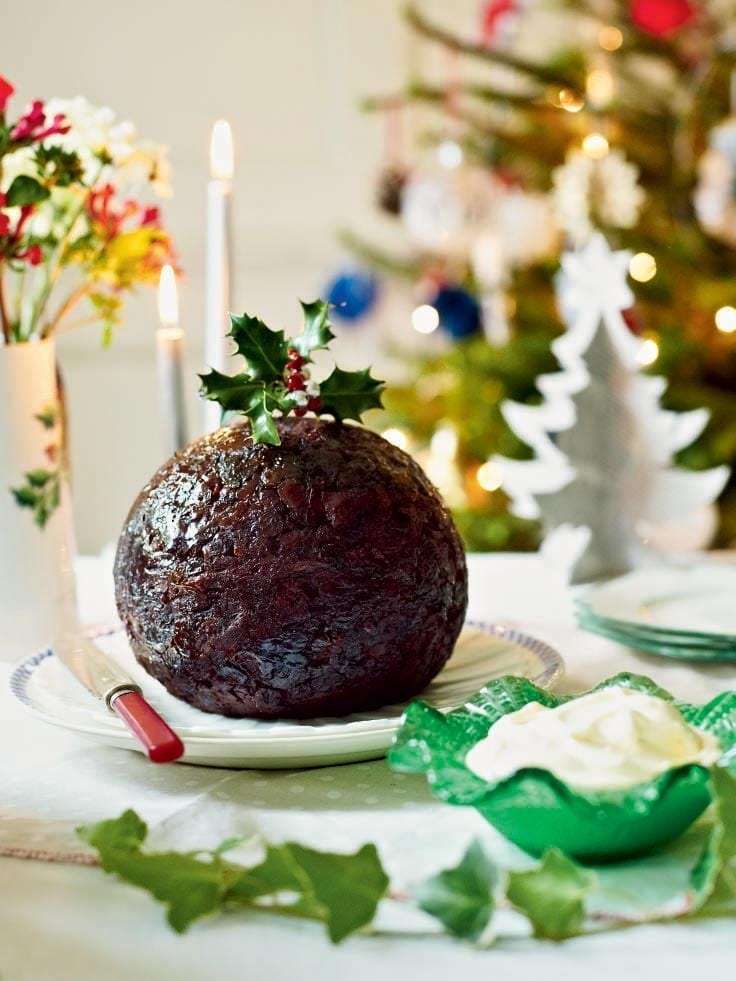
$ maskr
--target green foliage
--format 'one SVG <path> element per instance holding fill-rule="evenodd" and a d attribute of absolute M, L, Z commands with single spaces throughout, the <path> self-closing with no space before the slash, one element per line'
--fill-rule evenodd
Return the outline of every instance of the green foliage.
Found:
<path fill-rule="evenodd" d="M 303 357 L 311 359 L 311 351 L 327 348 L 334 337 L 329 320 L 329 304 L 318 300 L 310 302 L 300 301 L 304 315 L 304 325 L 302 333 L 292 340 L 291 344 Z"/>
<path fill-rule="evenodd" d="M 50 191 L 34 178 L 27 175 L 21 174 L 14 178 L 7 191 L 6 203 L 7 207 L 30 205 L 36 204 L 50 197 Z"/>
<path fill-rule="evenodd" d="M 374 845 L 365 845 L 352 855 L 324 853 L 293 843 L 267 846 L 264 860 L 252 867 L 240 866 L 223 859 L 223 847 L 214 851 L 149 853 L 143 850 L 148 828 L 135 812 L 128 810 L 119 817 L 78 829 L 79 836 L 97 850 L 104 870 L 131 884 L 146 890 L 166 906 L 168 921 L 177 932 L 183 932 L 198 918 L 230 908 L 241 907 L 313 919 L 325 923 L 331 941 L 336 943 L 372 922 L 379 902 L 386 894 L 388 881 Z"/>
<path fill-rule="evenodd" d="M 66 151 L 59 146 L 40 143 L 35 150 L 34 157 L 39 174 L 47 184 L 60 187 L 66 187 L 83 182 L 84 168 L 78 154 L 73 151 Z"/>
<path fill-rule="evenodd" d="M 543 856 L 540 865 L 528 871 L 510 872 L 508 876 L 507 897 L 512 904 L 527 915 L 532 924 L 535 936 L 547 939 L 562 940 L 581 933 L 585 916 L 584 899 L 596 886 L 596 878 L 594 874 L 584 869 L 556 849 L 549 849 Z"/>
<path fill-rule="evenodd" d="M 57 422 L 59 417 L 59 405 L 56 403 L 51 403 L 33 417 L 41 423 L 45 430 L 49 430 L 53 429 Z"/>
<path fill-rule="evenodd" d="M 458 864 L 411 886 L 409 895 L 392 891 L 374 844 L 365 844 L 353 854 L 324 853 L 296 843 L 264 844 L 263 857 L 252 865 L 237 864 L 224 856 L 243 841 L 231 838 L 214 850 L 149 852 L 145 848 L 147 825 L 130 809 L 118 817 L 78 829 L 79 836 L 97 851 L 104 871 L 148 892 L 166 907 L 168 922 L 180 933 L 201 917 L 230 911 L 267 912 L 323 922 L 331 940 L 336 943 L 372 924 L 381 901 L 410 902 L 437 919 L 451 935 L 474 942 L 488 936 L 494 911 L 499 905 L 511 906 L 527 918 L 536 937 L 558 941 L 585 933 L 692 916 L 733 916 L 736 912 L 736 775 L 718 766 L 711 773 L 714 803 L 712 823 L 702 855 L 690 874 L 692 890 L 684 902 L 662 895 L 658 908 L 643 915 L 600 906 L 606 891 L 601 882 L 608 872 L 603 868 L 593 871 L 578 864 L 556 849 L 549 849 L 533 868 L 504 870 L 491 861 L 477 840 L 472 842 Z M 637 862 L 626 862 L 619 867 L 630 877 L 636 870 Z M 654 874 L 644 859 L 639 876 Z M 636 877 L 628 882 L 635 889 Z"/>
<path fill-rule="evenodd" d="M 283 331 L 272 331 L 258 318 L 243 314 L 241 317 L 231 315 L 232 328 L 230 334 L 234 342 L 238 353 L 245 361 L 248 375 L 252 379 L 268 382 L 276 382 L 281 380 L 286 362 L 288 344 Z"/>
<path fill-rule="evenodd" d="M 698 223 L 693 201 L 701 155 L 708 145 L 711 129 L 729 116 L 734 54 L 724 46 L 724 20 L 713 12 L 664 38 L 653 38 L 630 20 L 624 4 L 612 5 L 605 22 L 621 29 L 625 43 L 605 57 L 615 82 L 615 97 L 604 108 L 585 104 L 587 74 L 601 52 L 595 40 L 556 50 L 547 57 L 520 56 L 512 43 L 487 46 L 470 41 L 456 28 L 449 4 L 436 20 L 425 16 L 420 4 L 409 4 L 405 15 L 417 40 L 451 51 L 469 65 L 449 97 L 447 87 L 413 74 L 402 91 L 364 100 L 366 110 L 396 113 L 396 107 L 419 103 L 437 114 L 417 140 L 432 147 L 447 137 L 446 113 L 469 164 L 498 167 L 504 178 L 532 192 L 549 193 L 554 169 L 563 163 L 569 150 L 580 145 L 581 132 L 601 128 L 638 168 L 647 200 L 635 228 L 601 226 L 615 247 L 650 252 L 656 259 L 657 273 L 649 283 L 635 283 L 636 317 L 643 331 L 657 340 L 661 353 L 651 371 L 669 379 L 663 407 L 679 411 L 706 406 L 712 421 L 695 444 L 678 454 L 678 463 L 696 470 L 728 463 L 733 476 L 720 501 L 721 523 L 716 543 L 724 547 L 736 542 L 736 334 L 724 335 L 715 329 L 714 314 L 723 305 L 734 305 L 733 271 L 736 263 L 736 236 L 722 241 L 706 233 Z M 459 345 L 480 355 L 474 363 L 451 353 L 440 358 L 419 358 L 409 384 L 386 393 L 392 422 L 409 430 L 420 444 L 428 441 L 438 421 L 453 423 L 459 437 L 459 467 L 472 485 L 472 467 L 497 452 L 515 456 L 497 408 L 504 398 L 534 402 L 533 382 L 539 369 L 534 337 L 550 341 L 560 326 L 551 298 L 556 260 L 548 257 L 537 265 L 516 271 L 506 290 L 515 307 L 511 322 L 513 337 L 508 345 L 492 349 L 481 338 Z M 409 249 L 397 256 L 350 232 L 342 232 L 342 241 L 367 263 L 385 275 L 412 282 L 438 273 L 477 292 L 470 266 L 455 255 L 425 254 Z M 534 547 L 537 534 L 514 523 L 503 496 L 495 492 L 471 500 L 457 515 L 470 549 Z M 512 395 L 498 371 L 506 353 L 515 361 L 520 392 Z M 555 98 L 562 88 L 581 102 L 581 112 L 564 112 Z M 485 82 L 474 66 L 501 66 L 494 85 Z M 426 401 L 433 383 L 447 387 L 445 395 Z M 465 400 L 453 389 L 465 387 Z M 560 4 L 559 17 L 571 14 Z M 686 92 L 692 97 L 682 101 L 676 95 Z"/>
<path fill-rule="evenodd" d="M 479 939 L 490 922 L 495 906 L 494 893 L 498 880 L 497 870 L 487 857 L 478 841 L 473 841 L 457 867 L 444 870 L 411 888 L 411 894 L 421 909 L 437 918 L 451 935 L 474 941 Z"/>
<path fill-rule="evenodd" d="M 245 360 L 246 370 L 234 376 L 227 376 L 214 369 L 200 377 L 202 397 L 219 403 L 225 412 L 236 412 L 244 415 L 250 420 L 252 436 L 255 442 L 279 446 L 280 438 L 274 420 L 274 411 L 286 415 L 299 407 L 295 395 L 286 386 L 286 376 L 290 350 L 296 350 L 306 364 L 312 362 L 312 351 L 327 348 L 333 336 L 328 317 L 328 304 L 322 301 L 301 302 L 305 322 L 302 333 L 292 340 L 286 338 L 284 332 L 271 330 L 259 319 L 245 314 L 240 317 L 232 316 L 232 334 L 238 354 Z M 383 383 L 373 378 L 368 370 L 347 373 L 336 367 L 320 386 L 320 410 L 332 415 L 338 420 L 351 419 L 359 421 L 362 412 L 381 406 L 380 395 Z"/>
<path fill-rule="evenodd" d="M 19 487 L 11 488 L 11 492 L 18 506 L 32 511 L 35 523 L 43 530 L 49 519 L 60 503 L 60 478 L 58 470 L 36 469 L 25 473 L 25 483 Z"/>
<path fill-rule="evenodd" d="M 320 395 L 324 411 L 334 416 L 338 420 L 349 419 L 359 421 L 362 414 L 370 409 L 382 407 L 381 394 L 383 383 L 371 376 L 369 368 L 359 371 L 344 371 L 336 366 L 330 375 L 320 384 Z"/>

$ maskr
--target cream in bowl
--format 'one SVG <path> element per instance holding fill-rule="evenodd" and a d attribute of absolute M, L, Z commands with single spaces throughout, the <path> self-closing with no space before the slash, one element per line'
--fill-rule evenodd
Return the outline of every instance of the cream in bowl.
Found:
<path fill-rule="evenodd" d="M 722 754 L 720 743 L 712 733 L 691 726 L 673 704 L 651 694 L 624 687 L 603 688 L 552 708 L 535 701 L 501 718 L 490 729 L 486 737 L 472 747 L 464 760 L 468 769 L 491 784 L 506 779 L 521 769 L 532 768 L 545 769 L 573 788 L 592 791 L 620 790 L 650 780 L 671 769 L 689 764 L 712 765 Z"/>

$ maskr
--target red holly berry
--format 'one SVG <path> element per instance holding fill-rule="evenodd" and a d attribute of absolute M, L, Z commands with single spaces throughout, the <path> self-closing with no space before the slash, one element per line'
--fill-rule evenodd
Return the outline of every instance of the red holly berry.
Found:
<path fill-rule="evenodd" d="M 297 350 L 293 348 L 289 348 L 287 351 L 287 355 L 289 359 L 290 364 L 287 364 L 287 370 L 300 369 L 304 363 L 304 359 Z"/>
<path fill-rule="evenodd" d="M 298 372 L 294 372 L 287 377 L 286 382 L 286 386 L 289 391 L 295 391 L 304 390 L 305 386 L 305 381 L 303 375 Z"/>
<path fill-rule="evenodd" d="M 298 407 L 293 410 L 295 416 L 299 417 L 303 417 L 307 411 L 307 407 Z"/>
<path fill-rule="evenodd" d="M 306 408 L 311 411 L 318 412 L 322 407 L 321 399 L 318 397 L 313 397 L 308 399 L 307 403 Z"/>

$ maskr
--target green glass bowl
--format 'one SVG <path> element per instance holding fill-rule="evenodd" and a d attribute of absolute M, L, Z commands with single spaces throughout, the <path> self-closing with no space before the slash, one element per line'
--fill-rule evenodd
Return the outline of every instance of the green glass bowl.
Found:
<path fill-rule="evenodd" d="M 534 701 L 553 708 L 579 696 L 556 695 L 540 689 L 526 679 L 509 676 L 490 682 L 461 707 L 446 714 L 419 700 L 409 704 L 387 759 L 393 769 L 404 772 L 425 773 L 432 793 L 449 804 L 473 806 L 494 828 L 523 850 L 537 856 L 553 845 L 579 860 L 601 862 L 634 857 L 671 841 L 683 833 L 706 809 L 711 799 L 708 769 L 696 763 L 672 769 L 651 780 L 623 790 L 595 792 L 572 789 L 546 769 L 526 768 L 492 784 L 467 769 L 464 757 L 500 718 Z M 604 681 L 591 691 L 620 685 L 671 701 L 690 725 L 713 732 L 724 750 L 719 766 L 736 758 L 736 692 L 724 692 L 703 707 L 680 702 L 646 677 L 624 673 Z"/>

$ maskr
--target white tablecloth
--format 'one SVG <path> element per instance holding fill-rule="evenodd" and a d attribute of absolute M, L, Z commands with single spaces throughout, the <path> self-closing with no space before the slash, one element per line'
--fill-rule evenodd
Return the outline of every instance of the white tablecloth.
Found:
<path fill-rule="evenodd" d="M 90 981 L 139 978 L 184 981 L 313 978 L 387 979 L 494 978 L 620 978 L 630 969 L 661 974 L 672 981 L 732 965 L 736 928 L 733 920 L 692 922 L 640 928 L 553 944 L 509 937 L 487 952 L 442 937 L 389 934 L 354 938 L 333 949 L 318 925 L 262 915 L 233 914 L 199 924 L 181 938 L 165 925 L 162 909 L 145 894 L 108 878 L 97 868 L 5 857 L 0 858 L 0 979 L 6 981 Z M 82 737 L 38 723 L 13 702 L 6 690 L 7 666 L 0 666 L 0 853 L 19 849 L 81 852 L 73 830 L 78 824 L 112 816 L 132 805 L 150 823 L 153 841 L 181 847 L 212 844 L 236 830 L 257 829 L 269 838 L 294 838 L 316 846 L 346 850 L 368 840 L 376 841 L 392 877 L 417 878 L 456 859 L 472 835 L 487 839 L 494 834 L 471 809 L 451 808 L 431 800 L 421 779 L 390 774 L 383 762 L 299 772 L 242 773 L 182 766 L 155 768 L 135 754 L 100 747 Z M 736 669 L 725 665 L 693 666 L 634 653 L 574 628 L 568 594 L 534 556 L 471 556 L 470 616 L 517 624 L 559 648 L 568 665 L 562 688 L 576 691 L 623 669 L 647 674 L 678 695 L 697 701 L 736 684 Z M 85 620 L 100 623 L 112 613 L 108 567 L 87 559 L 79 567 Z M 5 650 L 13 638 L 1 638 Z"/>

